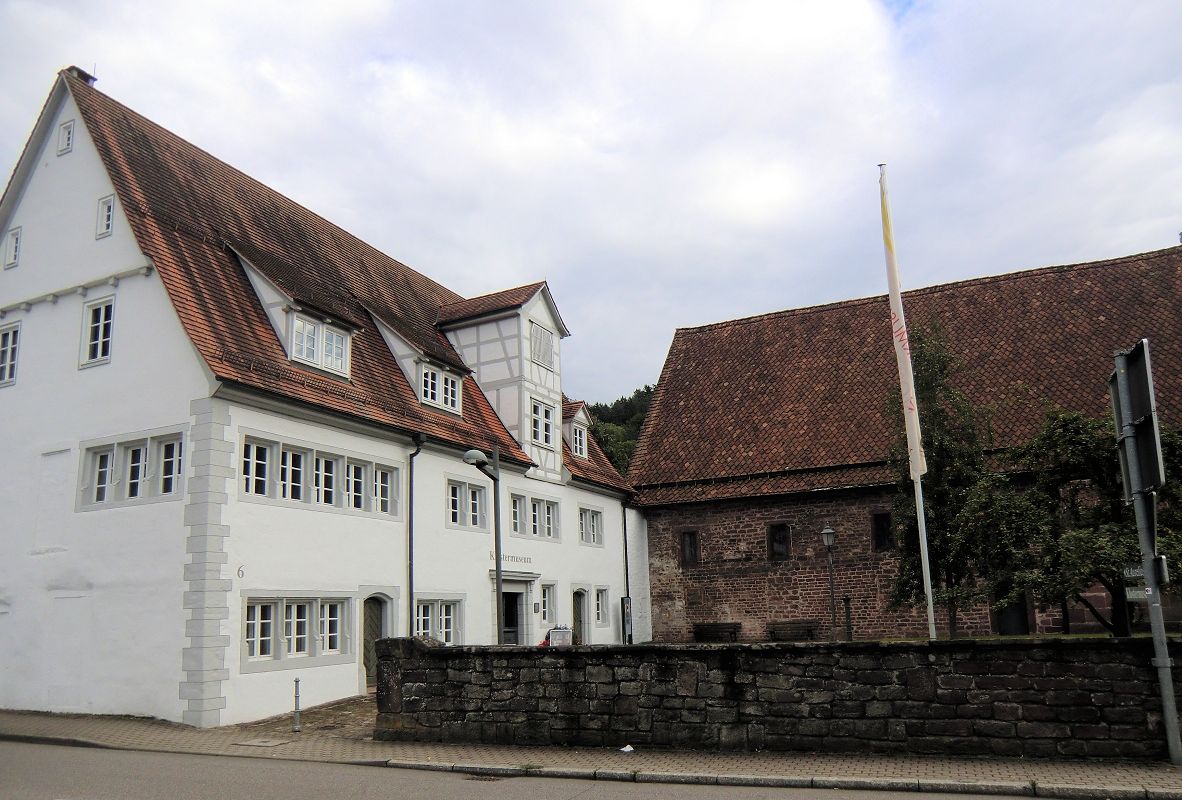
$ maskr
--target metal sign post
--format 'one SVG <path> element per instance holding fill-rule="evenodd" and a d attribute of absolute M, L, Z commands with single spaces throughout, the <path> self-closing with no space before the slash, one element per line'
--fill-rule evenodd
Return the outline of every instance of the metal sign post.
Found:
<path fill-rule="evenodd" d="M 1157 669 L 1164 724 L 1171 763 L 1182 766 L 1182 749 L 1172 675 L 1161 602 L 1158 571 L 1155 567 L 1154 490 L 1164 482 L 1148 344 L 1148 339 L 1143 339 L 1132 348 L 1115 354 L 1115 371 L 1110 382 L 1117 436 L 1122 452 L 1122 467 L 1126 497 L 1132 497 L 1135 513 L 1155 656 L 1152 663 Z"/>

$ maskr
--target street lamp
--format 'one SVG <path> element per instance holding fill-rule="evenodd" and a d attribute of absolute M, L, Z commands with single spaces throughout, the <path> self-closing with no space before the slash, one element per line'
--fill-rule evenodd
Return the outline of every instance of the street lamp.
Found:
<path fill-rule="evenodd" d="M 470 449 L 462 456 L 465 463 L 474 466 L 493 481 L 495 584 L 496 624 L 496 636 L 497 644 L 504 644 L 503 623 L 503 603 L 502 590 L 503 582 L 501 548 L 501 532 L 499 446 L 494 445 L 491 461 L 480 449 Z"/>
<path fill-rule="evenodd" d="M 831 618 L 830 641 L 836 641 L 836 614 L 834 580 L 833 549 L 836 539 L 836 533 L 827 523 L 821 533 L 823 543 L 826 547 L 828 572 L 830 606 Z"/>

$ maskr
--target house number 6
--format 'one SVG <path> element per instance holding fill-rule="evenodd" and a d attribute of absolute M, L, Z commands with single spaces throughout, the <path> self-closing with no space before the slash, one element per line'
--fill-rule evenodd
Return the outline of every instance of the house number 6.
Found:
<path fill-rule="evenodd" d="M 244 566 L 240 566 L 237 570 L 237 577 L 240 578 L 244 578 L 245 574 Z"/>

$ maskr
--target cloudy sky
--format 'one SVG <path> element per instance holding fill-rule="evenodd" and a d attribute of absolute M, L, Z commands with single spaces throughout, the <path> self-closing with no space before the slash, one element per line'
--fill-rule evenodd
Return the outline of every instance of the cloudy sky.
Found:
<path fill-rule="evenodd" d="M 1182 4 L 1176 1 L 770 2 L 341 1 L 69 2 L 1 0 L 0 168 L 9 175 L 58 69 L 73 63 L 98 74 L 98 88 L 467 297 L 546 278 L 574 336 L 563 342 L 564 388 L 573 396 L 602 402 L 657 380 L 674 328 L 885 292 L 875 164 L 887 161 L 902 278 L 906 287 L 1153 250 L 1178 244 L 1182 223 Z"/>

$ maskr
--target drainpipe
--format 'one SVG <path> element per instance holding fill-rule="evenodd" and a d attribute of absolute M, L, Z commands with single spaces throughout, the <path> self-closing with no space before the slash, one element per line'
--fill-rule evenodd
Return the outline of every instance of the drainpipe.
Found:
<path fill-rule="evenodd" d="M 420 433 L 415 433 L 411 437 L 417 448 L 408 456 L 408 487 L 407 510 L 407 603 L 408 613 L 407 620 L 408 628 L 407 637 L 414 636 L 415 612 L 414 587 L 414 551 L 413 547 L 414 527 L 414 459 L 420 454 L 425 437 Z"/>
<path fill-rule="evenodd" d="M 625 594 L 629 599 L 629 610 L 631 610 L 631 603 L 630 580 L 629 558 L 627 516 L 627 500 L 625 497 L 621 502 L 624 559 L 625 579 Z M 631 631 L 631 618 L 628 622 L 628 633 L 626 639 L 625 644 L 633 644 L 633 637 Z"/>

